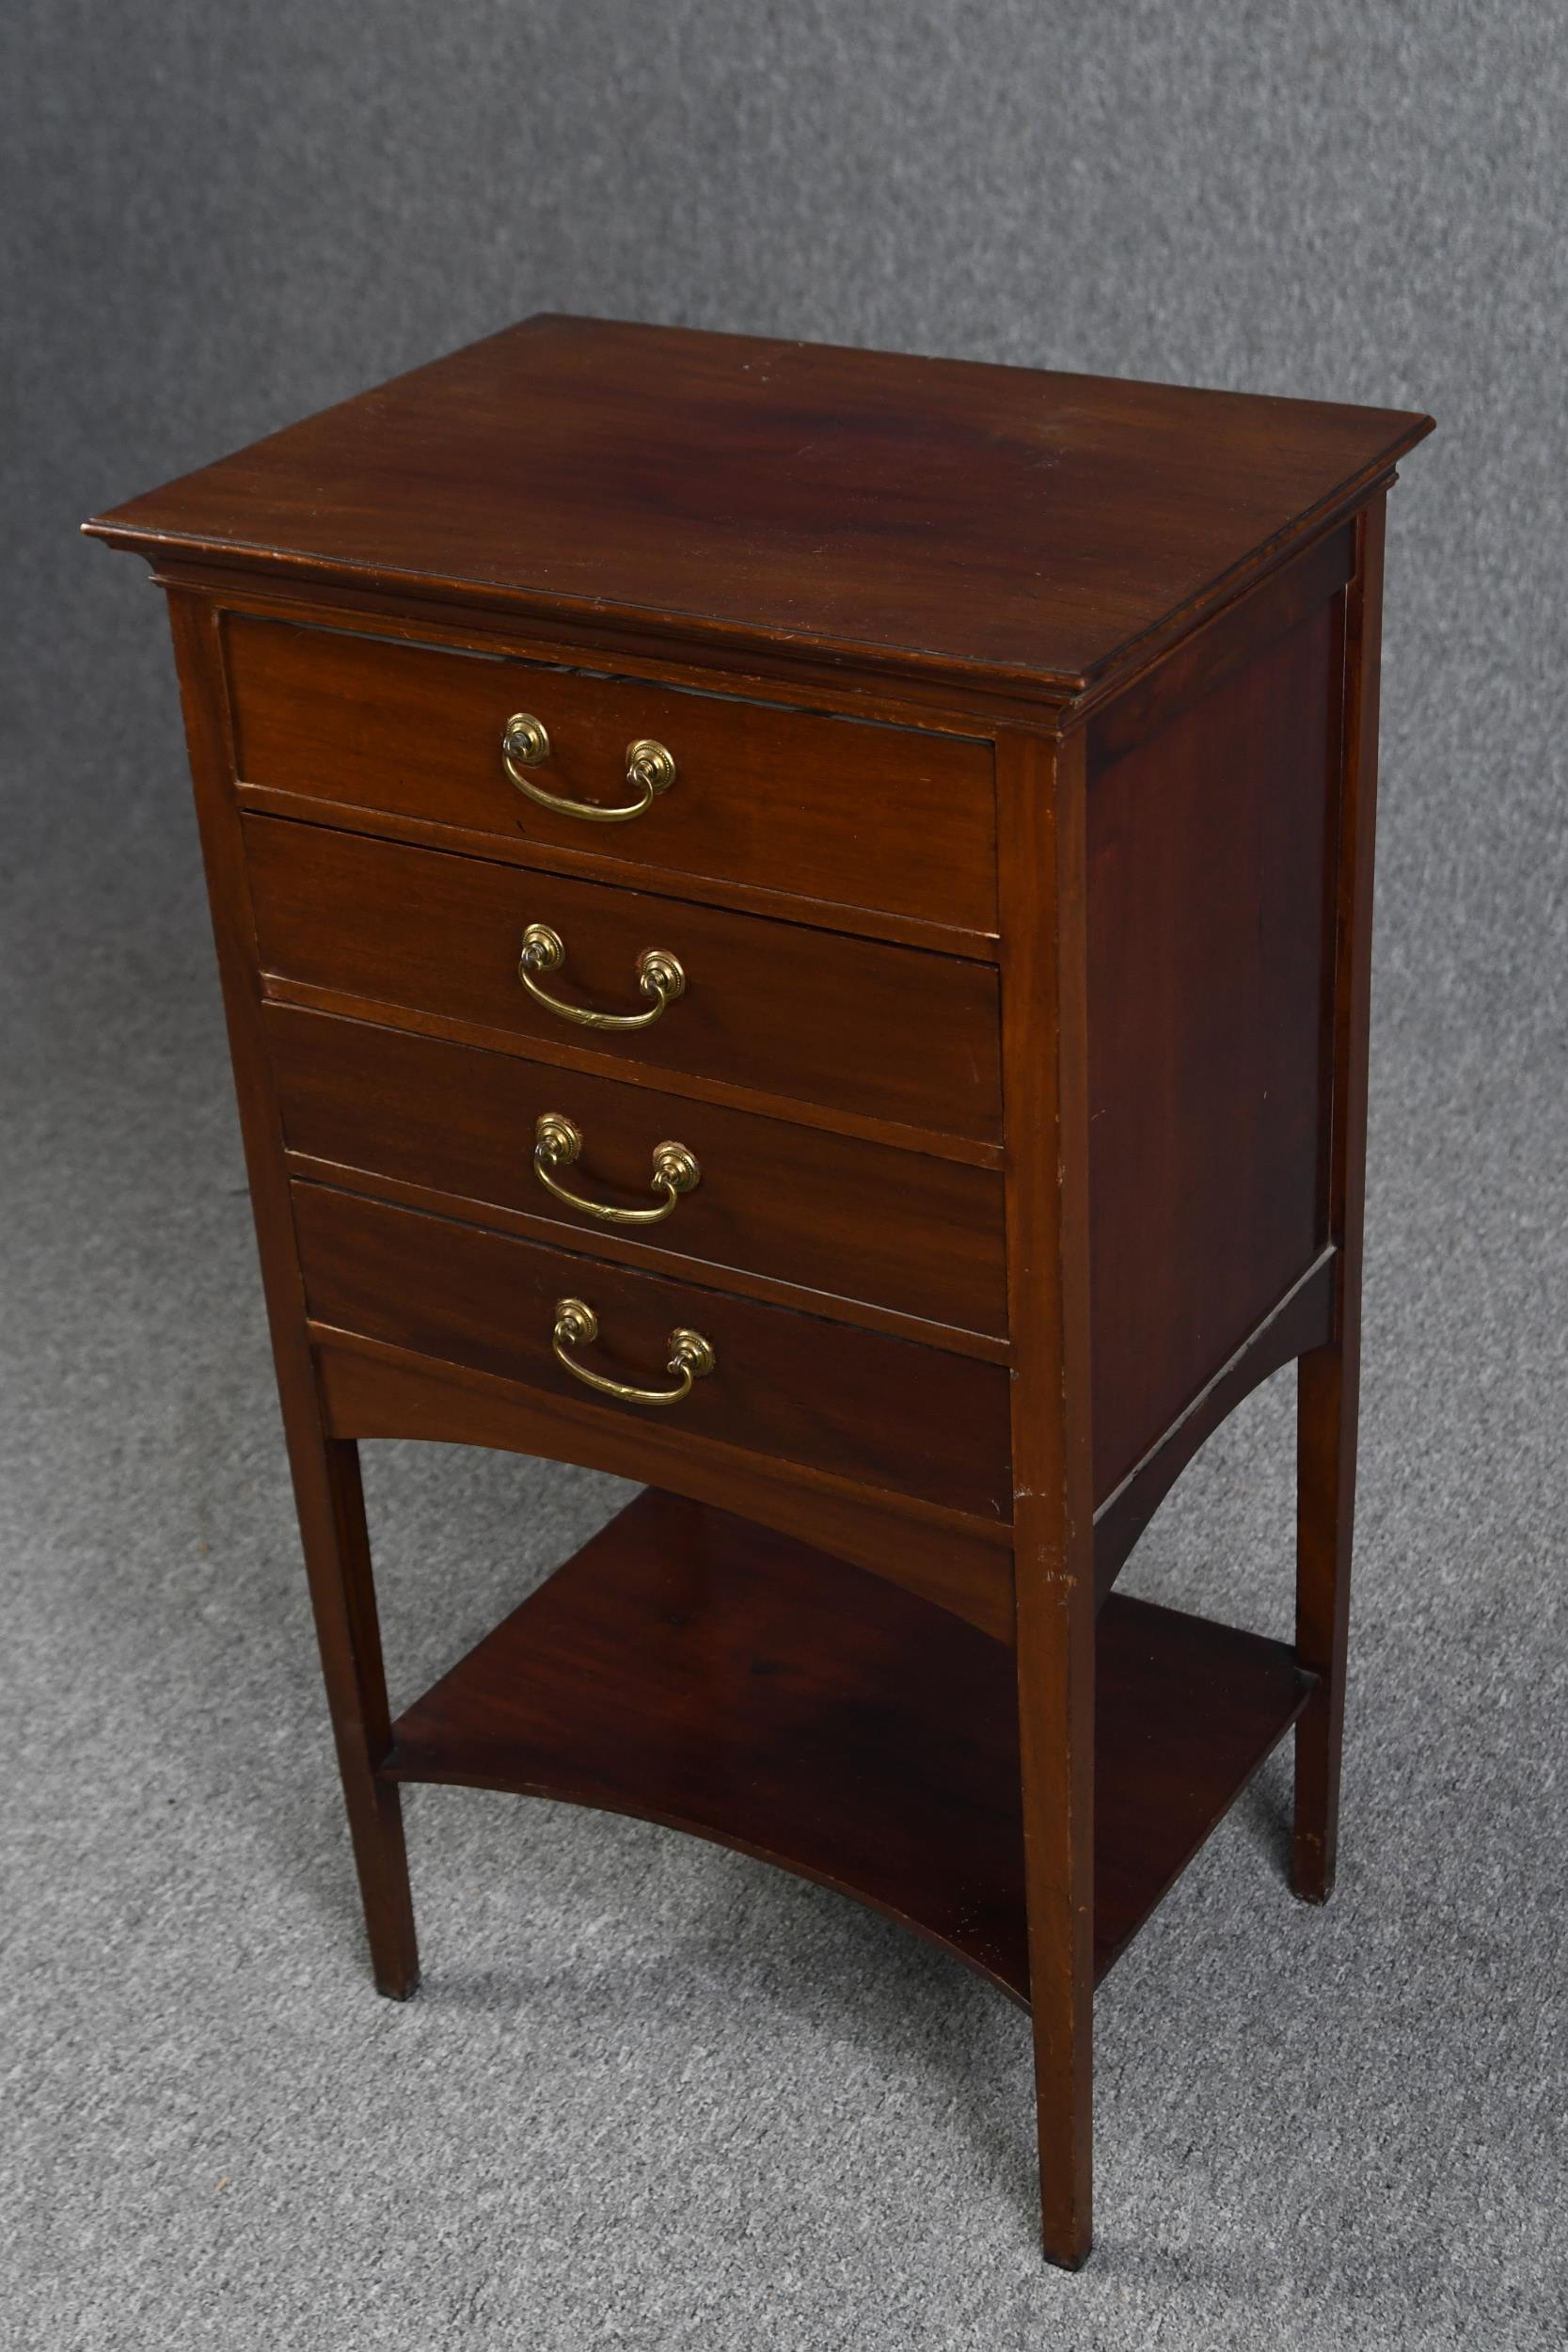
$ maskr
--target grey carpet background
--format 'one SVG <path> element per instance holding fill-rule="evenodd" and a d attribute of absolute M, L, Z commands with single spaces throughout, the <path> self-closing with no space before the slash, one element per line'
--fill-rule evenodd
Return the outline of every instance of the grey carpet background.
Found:
<path fill-rule="evenodd" d="M 0 2344 L 37 2348 L 1557 2346 L 1563 2339 L 1565 33 L 1555 1 L 1148 6 L 10 0 L 1 25 L 6 664 L 0 1557 L 6 1586 Z M 1389 572 L 1364 1452 L 1345 1855 L 1335 1904 L 1316 1915 L 1291 1904 L 1281 1879 L 1282 1761 L 1224 1829 L 1100 2001 L 1100 2251 L 1076 2280 L 1038 2268 L 1023 2022 L 978 1981 L 831 1896 L 655 1830 L 493 1797 L 415 1790 L 409 1812 L 428 1982 L 405 2009 L 375 1998 L 362 1963 L 266 1353 L 160 603 L 138 567 L 73 540 L 87 513 L 540 306 L 1431 408 L 1438 436 L 1395 494 Z M 395 1698 L 407 1698 L 619 1500 L 609 1481 L 501 1459 L 390 1448 L 370 1456 Z M 1284 1631 L 1289 1622 L 1290 1397 L 1277 1385 L 1251 1402 L 1172 1499 L 1130 1573 L 1133 1588 Z"/>

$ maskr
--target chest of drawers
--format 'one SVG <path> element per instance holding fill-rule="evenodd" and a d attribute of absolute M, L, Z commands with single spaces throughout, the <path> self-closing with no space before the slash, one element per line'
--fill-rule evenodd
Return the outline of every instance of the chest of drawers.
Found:
<path fill-rule="evenodd" d="M 1268 1752 L 1296 1725 L 1295 1888 L 1321 1901 L 1334 1874 L 1354 1480 L 1377 661 L 1385 493 L 1426 418 L 545 317 L 533 320 L 98 518 L 87 529 L 148 557 L 168 595 L 291 1464 L 377 1984 L 401 1998 L 418 1979 L 398 1788 L 416 1778 L 498 1787 L 643 1814 L 768 1857 L 906 1919 L 1033 2009 L 1046 2253 L 1073 2265 L 1088 2252 L 1093 1989 Z M 356 1446 L 388 1436 L 493 1446 L 617 1471 L 646 1490 L 414 1707 L 389 1716 Z M 1301 1422 L 1297 1639 L 1290 1645 L 1114 1593 L 1119 1567 L 1175 1477 L 1242 1395 L 1294 1361 Z"/>

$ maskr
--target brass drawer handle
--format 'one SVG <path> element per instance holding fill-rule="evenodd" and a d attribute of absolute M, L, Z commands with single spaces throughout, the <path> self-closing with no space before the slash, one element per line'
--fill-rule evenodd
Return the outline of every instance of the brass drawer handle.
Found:
<path fill-rule="evenodd" d="M 639 739 L 628 745 L 626 755 L 626 781 L 639 795 L 630 804 L 606 805 L 581 802 L 549 793 L 523 771 L 545 763 L 550 755 L 549 739 L 543 723 L 526 713 L 515 713 L 507 721 L 502 739 L 503 763 L 512 781 L 528 797 L 549 811 L 592 822 L 619 823 L 640 817 L 677 780 L 676 761 L 665 746 L 651 739 Z"/>
<path fill-rule="evenodd" d="M 589 1028 L 621 1031 L 641 1029 L 658 1021 L 668 1005 L 684 993 L 687 983 L 683 967 L 673 954 L 656 947 L 644 950 L 636 961 L 639 993 L 653 1000 L 647 1010 L 629 1014 L 606 1013 L 556 999 L 538 985 L 534 974 L 560 970 L 565 961 L 565 946 L 559 934 L 548 926 L 531 922 L 525 930 L 517 977 L 532 997 L 558 1017 Z"/>
<path fill-rule="evenodd" d="M 697 1158 L 681 1143 L 668 1139 L 656 1147 L 653 1155 L 653 1188 L 660 1197 L 656 1207 L 624 1208 L 598 1202 L 575 1195 L 558 1181 L 552 1170 L 577 1162 L 584 1140 L 577 1125 L 562 1114 L 546 1111 L 536 1122 L 533 1170 L 541 1183 L 554 1197 L 579 1211 L 607 1223 L 629 1226 L 651 1226 L 670 1216 L 683 1195 L 696 1188 L 702 1175 Z"/>
<path fill-rule="evenodd" d="M 565 1351 L 571 1343 L 592 1343 L 598 1336 L 598 1320 L 590 1306 L 576 1298 L 558 1300 L 552 1337 L 552 1350 L 562 1366 L 576 1378 L 595 1391 L 620 1400 L 649 1406 L 665 1406 L 680 1402 L 689 1394 L 695 1380 L 710 1375 L 717 1364 L 712 1345 L 700 1332 L 679 1327 L 670 1333 L 667 1370 L 678 1375 L 678 1386 L 669 1390 L 647 1390 L 610 1379 L 578 1364 Z"/>

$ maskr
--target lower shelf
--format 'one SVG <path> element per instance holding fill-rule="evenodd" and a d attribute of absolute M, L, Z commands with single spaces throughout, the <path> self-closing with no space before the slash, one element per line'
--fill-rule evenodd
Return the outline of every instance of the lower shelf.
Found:
<path fill-rule="evenodd" d="M 718 1840 L 849 1894 L 934 1939 L 1022 2001 L 1028 1994 L 1013 1652 L 1004 1645 L 896 1586 L 741 1519 L 651 1490 L 638 1498 L 396 1722 L 384 1776 L 510 1789 L 632 1814 Z M 1102 1976 L 1299 1713 L 1313 1685 L 1287 1645 L 1114 1594 L 1097 1619 L 1096 1960 Z"/>

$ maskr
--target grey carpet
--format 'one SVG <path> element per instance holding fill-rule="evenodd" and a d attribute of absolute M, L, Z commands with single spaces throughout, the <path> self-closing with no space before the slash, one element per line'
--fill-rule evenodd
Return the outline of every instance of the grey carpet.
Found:
<path fill-rule="evenodd" d="M 0 1565 L 5 1581 L 0 2343 L 30 2352 L 477 2352 L 494 2347 L 1037 2347 L 1546 2352 L 1563 2342 L 1563 1947 L 1564 857 L 1563 38 L 1554 7 L 1105 8 L 964 7 L 529 6 L 12 4 L 0 31 L 11 200 L 5 262 L 8 579 L 0 1203 Z M 1076 2280 L 1037 2264 L 1024 2023 L 959 1968 L 834 1897 L 647 1827 L 475 1793 L 415 1790 L 408 1808 L 427 1983 L 406 2009 L 379 2002 L 366 1975 L 295 1549 L 159 610 L 135 566 L 69 540 L 79 516 L 386 372 L 543 304 L 1426 405 L 1441 420 L 1393 505 L 1359 1576 L 1341 1889 L 1323 1915 L 1294 1906 L 1281 1883 L 1285 1761 L 1270 1769 L 1106 1986 L 1099 2007 L 1100 2250 Z M 619 1501 L 609 1481 L 505 1459 L 388 1448 L 368 1460 L 395 1698 L 411 1695 Z M 1282 1632 L 1289 1623 L 1290 1399 L 1276 1383 L 1210 1446 L 1136 1556 L 1130 1587 Z"/>

